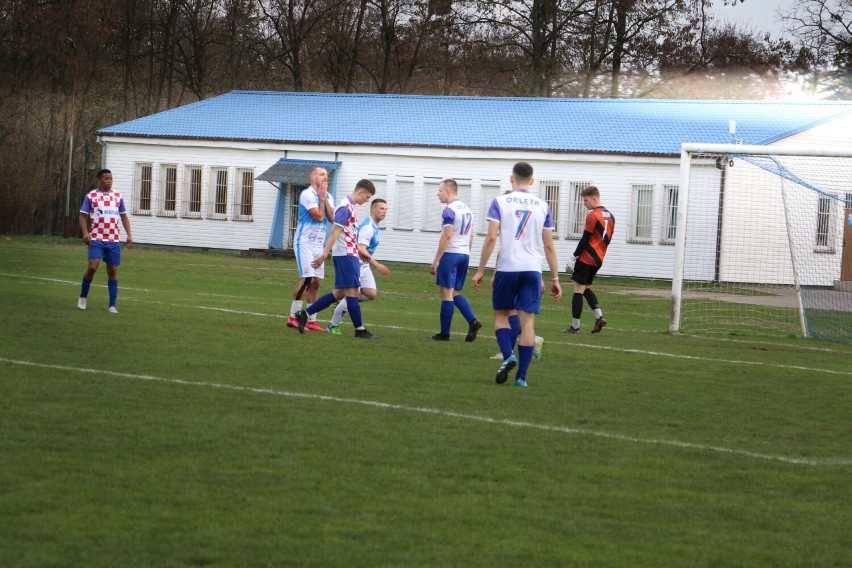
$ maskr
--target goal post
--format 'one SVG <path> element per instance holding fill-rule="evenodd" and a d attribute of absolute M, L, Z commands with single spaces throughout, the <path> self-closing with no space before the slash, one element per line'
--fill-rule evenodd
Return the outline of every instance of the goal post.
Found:
<path fill-rule="evenodd" d="M 833 341 L 852 342 L 852 150 L 796 146 L 772 146 L 684 143 L 681 152 L 671 299 L 670 332 L 715 332 L 745 334 L 755 333 L 797 335 Z"/>

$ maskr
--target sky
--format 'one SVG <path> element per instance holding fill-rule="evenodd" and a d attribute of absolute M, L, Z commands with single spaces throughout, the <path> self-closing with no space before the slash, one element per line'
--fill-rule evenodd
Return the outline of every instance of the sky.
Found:
<path fill-rule="evenodd" d="M 723 0 L 715 0 L 713 8 L 719 23 L 728 22 L 740 27 L 744 26 L 757 33 L 769 32 L 775 38 L 783 35 L 783 25 L 778 14 L 779 10 L 789 11 L 797 4 L 798 0 L 746 0 L 733 6 L 723 6 Z"/>

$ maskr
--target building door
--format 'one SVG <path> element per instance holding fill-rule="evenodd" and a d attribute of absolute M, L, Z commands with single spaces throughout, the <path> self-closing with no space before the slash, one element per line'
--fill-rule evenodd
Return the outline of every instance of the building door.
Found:
<path fill-rule="evenodd" d="M 309 185 L 299 184 L 288 184 L 287 191 L 289 196 L 288 203 L 287 248 L 293 249 L 295 241 L 295 235 L 299 219 L 299 200 L 301 192 Z"/>
<path fill-rule="evenodd" d="M 843 247 L 841 265 L 841 281 L 852 281 L 852 193 L 846 194 L 844 216 L 844 230 Z"/>

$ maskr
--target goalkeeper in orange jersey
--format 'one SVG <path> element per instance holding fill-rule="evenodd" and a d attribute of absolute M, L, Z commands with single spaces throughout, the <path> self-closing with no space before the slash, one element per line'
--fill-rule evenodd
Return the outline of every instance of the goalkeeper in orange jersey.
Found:
<path fill-rule="evenodd" d="M 615 225 L 615 220 L 611 212 L 601 205 L 598 187 L 590 186 L 581 191 L 584 206 L 588 209 L 583 235 L 574 252 L 573 258 L 566 267 L 566 272 L 571 272 L 573 262 L 572 280 L 574 281 L 574 291 L 572 299 L 572 325 L 563 332 L 573 334 L 579 334 L 584 297 L 595 314 L 595 321 L 591 333 L 599 333 L 606 324 L 598 299 L 590 287 L 603 262 L 608 246 L 611 241 Z"/>

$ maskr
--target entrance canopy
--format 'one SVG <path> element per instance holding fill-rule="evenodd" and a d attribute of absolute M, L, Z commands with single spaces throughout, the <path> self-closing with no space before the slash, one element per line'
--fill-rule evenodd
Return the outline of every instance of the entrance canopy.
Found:
<path fill-rule="evenodd" d="M 296 184 L 309 185 L 310 181 L 309 176 L 314 167 L 322 167 L 326 169 L 331 177 L 332 172 L 340 166 L 341 162 L 333 161 L 305 160 L 281 159 L 255 178 L 260 181 L 266 181 L 271 183 L 290 184 Z"/>
<path fill-rule="evenodd" d="M 323 167 L 329 172 L 329 182 L 328 191 L 331 196 L 335 196 L 336 190 L 336 177 L 333 172 L 342 164 L 336 161 L 281 159 L 254 179 L 278 185 L 279 189 L 273 217 L 269 241 L 269 248 L 276 249 L 283 249 L 286 245 L 285 232 L 289 226 L 290 231 L 295 231 L 297 222 L 296 212 L 290 210 L 290 201 L 292 197 L 294 205 L 298 206 L 298 192 L 294 189 L 288 189 L 288 186 L 310 186 L 310 173 L 316 167 Z M 296 194 L 290 196 L 291 191 Z"/>

